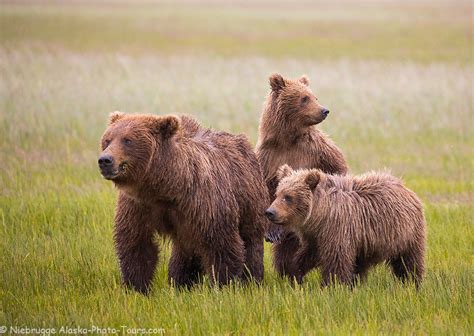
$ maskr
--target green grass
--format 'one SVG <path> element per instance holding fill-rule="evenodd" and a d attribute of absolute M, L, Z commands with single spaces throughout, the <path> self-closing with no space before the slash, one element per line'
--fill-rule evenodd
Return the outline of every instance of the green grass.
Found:
<path fill-rule="evenodd" d="M 0 174 L 0 325 L 39 327 L 78 326 L 164 328 L 167 334 L 415 334 L 472 334 L 474 330 L 472 286 L 474 282 L 474 177 L 473 100 L 472 31 L 467 3 L 349 3 L 343 5 L 315 4 L 294 9 L 286 2 L 273 7 L 263 5 L 223 7 L 201 6 L 192 8 L 167 5 L 20 6 L 0 5 L 0 157 L 2 164 Z M 352 290 L 339 286 L 320 290 L 318 271 L 311 273 L 303 286 L 295 288 L 276 275 L 271 266 L 270 246 L 266 245 L 264 283 L 261 287 L 233 285 L 219 290 L 206 282 L 190 291 L 178 291 L 167 285 L 167 262 L 170 253 L 169 242 L 164 244 L 151 296 L 145 297 L 122 288 L 112 239 L 113 217 L 116 192 L 111 184 L 101 178 L 96 165 L 100 138 L 110 111 L 192 114 L 208 127 L 244 134 L 255 144 L 261 106 L 268 89 L 267 76 L 275 70 L 292 77 L 307 73 L 322 104 L 332 109 L 330 116 L 321 126 L 343 150 L 354 173 L 388 167 L 419 195 L 425 204 L 428 227 L 427 276 L 420 291 L 396 281 L 386 267 L 378 266 L 369 276 L 368 281 Z M 315 44 L 299 42 L 308 38 Z"/>

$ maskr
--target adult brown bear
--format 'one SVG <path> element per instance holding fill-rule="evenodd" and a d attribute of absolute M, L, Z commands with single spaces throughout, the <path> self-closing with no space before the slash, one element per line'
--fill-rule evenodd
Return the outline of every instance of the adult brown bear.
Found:
<path fill-rule="evenodd" d="M 263 242 L 267 221 L 264 212 L 269 202 L 268 195 L 255 154 L 246 138 L 203 128 L 192 118 L 184 116 L 126 115 L 116 111 L 110 117 L 109 125 L 102 138 L 102 151 L 98 162 L 102 175 L 113 182 L 119 191 L 115 220 L 115 242 L 124 284 L 144 293 L 149 291 L 157 262 L 159 249 L 154 239 L 155 232 L 170 237 L 173 245 L 171 259 L 169 263 L 169 280 L 178 286 L 189 286 L 196 282 L 203 273 L 210 275 L 211 279 L 219 284 L 226 284 L 233 278 L 263 280 Z"/>

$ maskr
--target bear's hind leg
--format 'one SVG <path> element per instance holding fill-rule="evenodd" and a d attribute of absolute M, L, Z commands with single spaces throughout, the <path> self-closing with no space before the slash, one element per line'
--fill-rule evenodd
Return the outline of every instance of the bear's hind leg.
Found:
<path fill-rule="evenodd" d="M 211 242 L 205 249 L 202 254 L 203 264 L 207 273 L 210 277 L 212 283 L 216 283 L 220 285 L 226 285 L 233 279 L 241 278 L 244 266 L 245 257 L 244 244 L 238 233 L 237 234 L 225 237 L 221 237 L 217 240 Z"/>
<path fill-rule="evenodd" d="M 263 223 L 264 218 L 260 218 L 256 215 L 250 215 L 245 216 L 241 223 L 240 236 L 243 241 L 245 248 L 245 263 L 242 276 L 242 280 L 246 281 L 253 280 L 259 283 L 263 280 L 264 272 L 264 265 L 263 261 L 264 251 L 264 233 L 265 223 Z"/>
<path fill-rule="evenodd" d="M 263 256 L 264 254 L 263 235 L 260 237 L 246 237 L 245 234 L 242 238 L 244 242 L 245 246 L 245 260 L 243 273 L 241 278 L 245 281 L 253 280 L 259 283 L 263 280 L 264 272 Z"/>
<path fill-rule="evenodd" d="M 390 262 L 393 272 L 396 276 L 404 282 L 408 279 L 413 279 L 417 288 L 421 285 L 422 280 L 424 272 L 424 251 L 419 248 L 414 248 L 403 254 L 398 257 L 391 259 Z"/>
<path fill-rule="evenodd" d="M 168 278 L 169 282 L 179 288 L 181 287 L 185 287 L 189 288 L 199 281 L 202 272 L 201 259 L 196 255 L 191 254 L 191 255 L 186 254 L 177 244 L 173 244 L 172 253 L 169 263 L 168 272 Z"/>

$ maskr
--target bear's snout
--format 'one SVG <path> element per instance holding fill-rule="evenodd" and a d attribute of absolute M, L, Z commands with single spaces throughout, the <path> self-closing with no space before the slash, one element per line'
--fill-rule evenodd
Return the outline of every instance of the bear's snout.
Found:
<path fill-rule="evenodd" d="M 327 115 L 328 115 L 330 111 L 328 109 L 324 108 L 321 110 L 321 113 L 323 117 L 327 117 Z"/>
<path fill-rule="evenodd" d="M 274 209 L 273 209 L 270 208 L 265 211 L 265 215 L 270 221 L 274 222 L 276 218 L 276 213 Z"/>
<path fill-rule="evenodd" d="M 110 155 L 106 154 L 99 156 L 98 163 L 99 167 L 102 175 L 106 178 L 109 178 L 116 174 L 114 167 L 114 158 Z"/>
<path fill-rule="evenodd" d="M 103 155 L 99 158 L 98 163 L 100 168 L 103 169 L 108 168 L 113 166 L 114 161 L 112 156 L 110 155 Z"/>

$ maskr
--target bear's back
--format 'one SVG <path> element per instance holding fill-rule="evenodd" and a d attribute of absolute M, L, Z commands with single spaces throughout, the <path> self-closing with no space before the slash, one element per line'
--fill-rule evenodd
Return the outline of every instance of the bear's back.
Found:
<path fill-rule="evenodd" d="M 357 176 L 326 175 L 326 181 L 321 187 L 331 203 L 337 207 L 348 207 L 353 209 L 353 214 L 359 213 L 370 214 L 368 218 L 372 218 L 373 225 L 378 226 L 380 223 L 393 221 L 403 217 L 408 218 L 416 218 L 421 221 L 423 217 L 423 207 L 421 202 L 415 193 L 406 187 L 400 179 L 384 171 L 382 172 L 370 172 Z M 363 218 L 353 218 L 353 222 L 364 221 Z M 403 223 L 409 226 L 412 225 L 408 223 Z"/>
<path fill-rule="evenodd" d="M 252 176 L 254 182 L 263 180 L 257 158 L 247 137 L 241 133 L 236 135 L 223 131 L 217 131 L 203 127 L 194 119 L 188 116 L 181 116 L 184 131 L 182 135 L 190 141 L 199 150 L 200 154 L 207 156 L 208 160 L 213 163 L 214 169 L 223 169 L 226 173 L 231 172 L 236 176 L 233 180 L 239 181 L 239 176 Z"/>
<path fill-rule="evenodd" d="M 314 210 L 319 221 L 323 223 L 331 223 L 332 227 L 346 226 L 347 232 L 351 232 L 353 244 L 366 253 L 377 253 L 383 255 L 393 250 L 403 250 L 416 236 L 419 232 L 423 231 L 424 221 L 423 208 L 421 202 L 414 192 L 405 187 L 401 180 L 386 172 L 371 172 L 358 176 L 336 176 L 326 175 L 326 181 L 319 187 L 319 195 L 313 199 L 315 203 L 330 204 L 329 211 L 321 217 L 321 210 Z"/>
<path fill-rule="evenodd" d="M 220 155 L 232 154 L 230 156 L 242 155 L 248 158 L 256 157 L 246 136 L 242 134 L 235 135 L 224 131 L 217 131 L 207 128 L 201 126 L 196 120 L 189 116 L 183 115 L 181 118 L 184 131 L 183 132 L 183 136 L 194 141 L 196 145 L 207 147 L 212 152 L 217 151 L 215 150 L 222 151 Z"/>
<path fill-rule="evenodd" d="M 361 175 L 326 175 L 326 181 L 322 187 L 327 191 L 336 191 L 349 194 L 356 195 L 361 198 L 382 197 L 389 191 L 392 191 L 406 189 L 400 179 L 385 171 L 380 172 L 372 171 Z"/>

